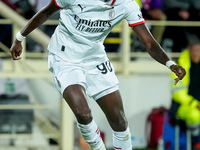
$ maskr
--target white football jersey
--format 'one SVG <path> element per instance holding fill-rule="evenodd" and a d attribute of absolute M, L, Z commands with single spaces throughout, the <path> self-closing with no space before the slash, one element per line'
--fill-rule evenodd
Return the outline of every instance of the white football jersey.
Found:
<path fill-rule="evenodd" d="M 56 29 L 52 36 L 51 41 L 48 47 L 49 51 L 69 62 L 76 63 L 96 63 L 101 62 L 107 59 L 106 53 L 104 49 L 103 43 L 106 37 L 112 29 L 116 25 L 121 22 L 122 19 L 127 19 L 129 26 L 132 26 L 144 23 L 144 20 L 141 13 L 140 8 L 137 3 L 133 0 L 104 0 L 108 2 L 105 2 L 102 0 L 54 0 L 56 5 L 61 8 L 59 24 Z"/>

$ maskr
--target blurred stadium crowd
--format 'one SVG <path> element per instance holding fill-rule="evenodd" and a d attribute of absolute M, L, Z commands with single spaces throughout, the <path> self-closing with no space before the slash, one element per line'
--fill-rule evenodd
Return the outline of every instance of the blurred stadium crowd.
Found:
<path fill-rule="evenodd" d="M 50 0 L 2 0 L 2 2 L 3 2 L 17 13 L 26 19 L 30 19 L 34 14 L 47 4 L 48 4 Z M 8 47 L 12 46 L 11 45 L 12 33 L 12 25 L 4 25 L 0 24 L 0 41 Z M 36 51 L 43 52 L 43 48 L 40 44 L 35 42 L 35 41 L 28 37 L 27 38 L 26 43 L 26 47 L 27 51 Z M 52 35 L 55 28 L 55 25 L 49 25 L 47 26 L 41 26 L 40 29 L 44 31 L 47 35 L 51 36 Z M 59 17 L 59 13 L 55 13 L 57 14 L 52 15 L 50 19 L 58 19 Z M 0 19 L 4 19 L 3 16 L 2 17 L 0 13 Z"/>
<path fill-rule="evenodd" d="M 174 21 L 200 21 L 200 0 L 136 0 L 140 6 L 143 14 L 143 17 L 147 20 L 153 20 Z M 200 38 L 200 32 L 199 27 L 185 26 L 153 26 L 149 25 L 149 28 L 155 38 L 162 46 L 166 51 L 175 52 L 180 52 L 187 47 L 190 40 L 194 38 Z M 19 14 L 25 18 L 29 19 L 39 10 L 47 4 L 51 0 L 1 0 L 3 2 Z M 0 24 L 0 41 L 8 47 L 12 46 L 11 45 L 12 27 L 11 25 L 4 25 Z M 43 51 L 41 46 L 39 44 L 28 38 L 27 39 L 27 51 Z M 146 51 L 142 45 L 137 37 L 133 35 L 132 40 L 132 51 Z M 119 43 L 117 44 L 106 44 L 105 42 L 106 51 L 111 52 L 116 52 L 119 47 Z M 42 26 L 41 29 L 50 36 L 53 33 L 55 26 L 51 25 L 52 26 Z M 118 33 L 110 33 L 109 37 L 118 37 L 121 35 Z M 54 14 L 51 19 L 58 19 L 59 14 Z M 0 18 L 3 18 L 0 13 Z"/>

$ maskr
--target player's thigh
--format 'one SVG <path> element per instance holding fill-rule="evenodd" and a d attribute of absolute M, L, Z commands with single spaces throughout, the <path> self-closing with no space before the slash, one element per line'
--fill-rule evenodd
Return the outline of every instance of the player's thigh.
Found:
<path fill-rule="evenodd" d="M 102 97 L 97 100 L 96 101 L 101 108 L 104 112 L 114 113 L 118 113 L 118 110 L 124 111 L 123 109 L 123 105 L 122 101 L 121 96 L 118 90 L 115 91 Z"/>
<path fill-rule="evenodd" d="M 123 104 L 121 96 L 118 90 L 116 91 L 104 96 L 97 100 L 96 101 L 101 108 L 105 114 L 111 126 L 114 130 L 125 130 L 125 129 L 127 126 L 127 121 L 124 112 Z"/>
<path fill-rule="evenodd" d="M 57 89 L 64 98 L 72 110 L 79 121 L 81 120 L 85 122 L 86 119 L 86 121 L 91 118 L 91 112 L 86 99 L 85 89 L 86 87 L 86 81 L 84 71 L 80 65 L 72 64 L 65 61 L 57 56 L 53 54 L 49 54 L 49 66 L 54 78 L 55 84 Z"/>
<path fill-rule="evenodd" d="M 92 119 L 91 111 L 87 102 L 86 97 L 85 89 L 82 85 L 78 84 L 73 84 L 75 85 L 70 85 L 64 90 L 63 95 L 64 98 L 67 103 L 73 112 L 77 119 L 79 123 L 86 124 L 88 124 Z"/>
<path fill-rule="evenodd" d="M 73 110 L 77 109 L 81 111 L 81 110 L 88 109 L 88 106 L 86 98 L 85 91 L 84 87 L 78 84 L 73 84 L 75 85 L 70 85 L 64 90 L 63 95 L 63 96 L 65 100 L 72 109 Z"/>

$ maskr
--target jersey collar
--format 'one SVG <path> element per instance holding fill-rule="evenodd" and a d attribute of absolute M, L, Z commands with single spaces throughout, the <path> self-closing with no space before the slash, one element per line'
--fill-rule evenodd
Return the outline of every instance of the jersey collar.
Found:
<path fill-rule="evenodd" d="M 112 1 L 110 5 L 112 6 L 114 4 L 115 0 L 112 0 Z"/>

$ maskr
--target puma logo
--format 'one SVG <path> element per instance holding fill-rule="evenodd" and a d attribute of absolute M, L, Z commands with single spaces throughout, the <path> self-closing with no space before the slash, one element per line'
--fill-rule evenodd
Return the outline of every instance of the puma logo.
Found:
<path fill-rule="evenodd" d="M 81 13 L 85 7 L 86 8 L 84 5 L 82 8 L 81 4 L 79 4 L 78 5 L 81 9 Z"/>
<path fill-rule="evenodd" d="M 141 19 L 142 17 L 142 15 L 140 14 L 138 14 L 138 18 Z"/>

